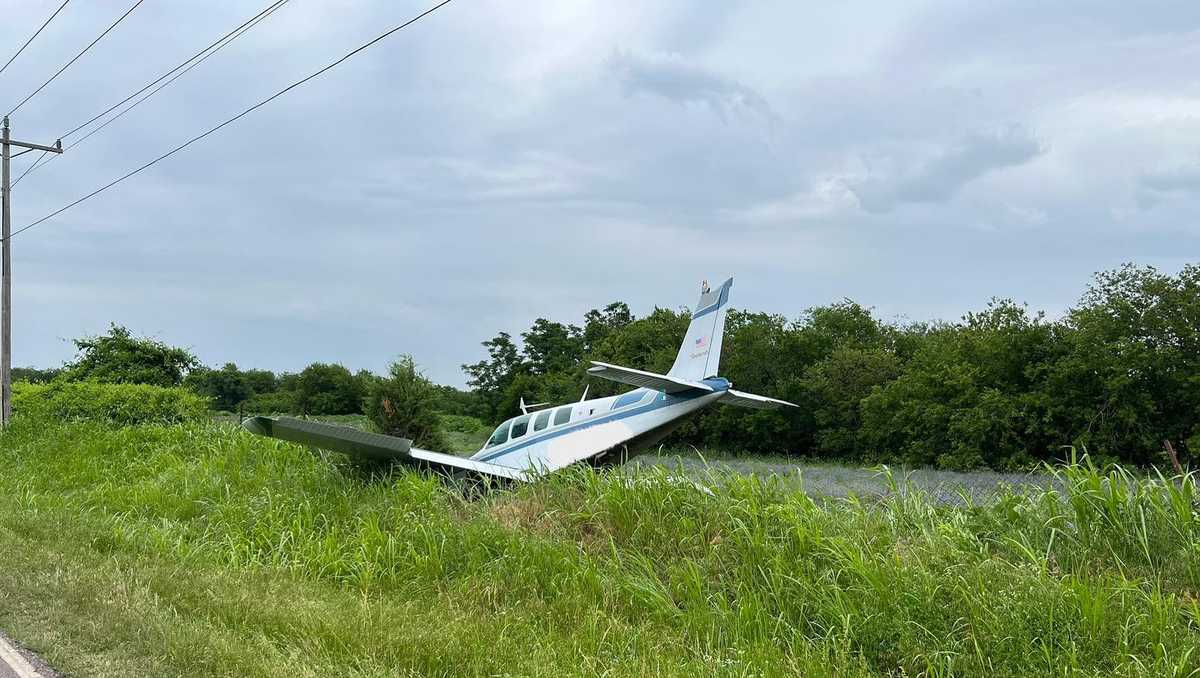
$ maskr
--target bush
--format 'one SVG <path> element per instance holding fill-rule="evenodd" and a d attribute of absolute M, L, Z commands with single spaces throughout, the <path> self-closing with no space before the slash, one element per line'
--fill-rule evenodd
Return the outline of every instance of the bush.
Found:
<path fill-rule="evenodd" d="M 435 408 L 438 393 L 436 387 L 418 371 L 415 363 L 410 356 L 403 356 L 390 365 L 388 377 L 373 379 L 369 386 L 365 412 L 381 433 L 411 439 L 415 447 L 442 452 L 451 451 L 441 427 L 441 420 Z"/>
<path fill-rule="evenodd" d="M 13 384 L 13 409 L 16 416 L 46 418 L 58 420 L 98 420 L 120 425 L 130 425 L 146 423 L 173 423 L 203 418 L 209 414 L 209 401 L 183 388 L 171 388 L 140 384 L 109 384 L 93 382 L 72 382 L 57 380 L 48 384 L 33 384 L 21 382 Z"/>
<path fill-rule="evenodd" d="M 243 410 L 248 414 L 268 414 L 291 413 L 297 412 L 295 393 L 291 391 L 280 390 L 266 393 L 258 393 L 252 396 L 243 403 Z"/>
<path fill-rule="evenodd" d="M 128 329 L 112 323 L 108 334 L 81 338 L 73 341 L 78 351 L 76 359 L 64 367 L 62 378 L 73 381 L 95 381 L 109 383 L 149 384 L 166 387 L 179 386 L 187 372 L 199 365 L 195 356 L 187 349 L 170 346 L 160 341 L 146 337 L 134 337 Z"/>
<path fill-rule="evenodd" d="M 357 376 L 340 364 L 312 363 L 297 376 L 294 405 L 300 413 L 322 415 L 359 414 L 363 413 L 363 400 L 369 373 L 360 372 Z"/>

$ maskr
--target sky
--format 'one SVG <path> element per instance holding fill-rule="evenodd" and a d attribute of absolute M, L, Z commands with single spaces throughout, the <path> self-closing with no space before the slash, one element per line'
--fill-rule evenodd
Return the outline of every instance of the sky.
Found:
<path fill-rule="evenodd" d="M 462 365 L 485 357 L 480 342 L 506 330 L 516 336 L 539 317 L 579 323 L 587 310 L 621 299 L 637 314 L 694 304 L 702 281 L 734 276 L 733 306 L 799 317 L 806 308 L 851 298 L 891 321 L 953 319 L 1005 296 L 1057 317 L 1077 302 L 1094 272 L 1133 262 L 1172 272 L 1200 257 L 1200 3 L 1189 1 L 935 2 L 613 2 L 458 0 L 145 172 L 13 238 L 13 364 L 52 367 L 73 357 L 72 337 L 104 332 L 111 322 L 193 351 L 205 363 L 295 371 L 316 360 L 378 371 L 406 352 L 437 382 L 463 385 Z M 18 229 L 197 135 L 430 6 L 405 0 L 290 1 L 244 35 L 96 135 L 29 175 L 14 188 L 13 227 Z M 12 117 L 13 138 L 47 144 L 154 79 L 258 12 L 267 2 L 147 1 Z M 13 106 L 98 35 L 131 1 L 75 1 L 0 76 L 0 105 Z M 6 60 L 60 3 L 56 0 L 1 0 L 0 56 Z M 36 154 L 13 160 L 16 177 Z"/>

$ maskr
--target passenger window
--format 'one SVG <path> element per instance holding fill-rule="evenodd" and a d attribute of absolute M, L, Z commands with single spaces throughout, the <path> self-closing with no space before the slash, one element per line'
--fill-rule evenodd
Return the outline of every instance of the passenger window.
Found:
<path fill-rule="evenodd" d="M 521 437 L 526 434 L 529 425 L 530 415 L 524 415 L 513 420 L 510 439 L 515 439 Z"/>
<path fill-rule="evenodd" d="M 507 441 L 510 421 L 506 421 L 498 427 L 486 443 L 485 447 L 490 447 L 502 444 Z"/>
<path fill-rule="evenodd" d="M 638 390 L 620 396 L 614 403 L 612 409 L 616 409 L 630 405 L 641 401 L 645 395 L 646 391 Z"/>
<path fill-rule="evenodd" d="M 557 426 L 567 423 L 571 417 L 571 406 L 567 406 L 558 409 L 554 415 L 554 425 Z"/>
<path fill-rule="evenodd" d="M 536 432 L 545 429 L 549 424 L 552 411 L 547 410 L 539 413 L 534 421 L 533 430 Z"/>

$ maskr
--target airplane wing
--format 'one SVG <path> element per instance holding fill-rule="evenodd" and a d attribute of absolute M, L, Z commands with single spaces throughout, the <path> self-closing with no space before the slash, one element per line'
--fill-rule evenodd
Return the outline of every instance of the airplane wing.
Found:
<path fill-rule="evenodd" d="M 411 447 L 411 440 L 378 434 L 349 427 L 285 417 L 256 416 L 245 419 L 242 423 L 243 428 L 256 434 L 311 446 L 345 453 L 357 457 L 378 460 L 388 460 L 445 471 L 461 472 L 510 480 L 527 480 L 527 473 L 517 469 Z"/>
<path fill-rule="evenodd" d="M 789 402 L 758 395 L 729 389 L 725 393 L 719 402 L 726 404 L 755 409 L 775 409 L 783 407 L 799 407 Z"/>
<path fill-rule="evenodd" d="M 618 366 L 592 360 L 593 367 L 588 368 L 588 374 L 617 382 L 673 394 L 691 390 L 714 391 L 712 387 L 702 382 L 689 380 Z"/>

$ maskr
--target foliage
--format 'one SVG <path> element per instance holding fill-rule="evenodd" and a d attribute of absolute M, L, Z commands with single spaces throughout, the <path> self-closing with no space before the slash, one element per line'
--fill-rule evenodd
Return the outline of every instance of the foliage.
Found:
<path fill-rule="evenodd" d="M 442 431 L 440 419 L 435 408 L 438 393 L 435 386 L 419 372 L 411 356 L 403 356 L 390 365 L 388 376 L 372 379 L 369 385 L 365 412 L 380 433 L 411 439 L 415 447 L 440 452 L 450 452 L 450 447 Z"/>
<path fill-rule="evenodd" d="M 713 407 L 681 426 L 667 443 L 758 454 L 785 454 L 869 463 L 888 462 L 958 468 L 1024 469 L 1043 461 L 1062 459 L 1068 445 L 1086 445 L 1096 457 L 1142 466 L 1166 463 L 1162 448 L 1169 442 L 1186 464 L 1200 455 L 1200 265 L 1186 265 L 1174 276 L 1146 267 L 1128 266 L 1097 274 L 1080 301 L 1061 318 L 1053 321 L 1010 300 L 998 299 L 955 322 L 890 323 L 851 299 L 809 309 L 795 317 L 730 309 L 720 372 L 739 389 L 792 401 L 800 406 L 776 412 Z M 477 417 L 491 426 L 519 413 L 519 402 L 576 402 L 586 389 L 591 397 L 614 395 L 629 388 L 587 377 L 588 361 L 597 360 L 660 373 L 669 371 L 691 317 L 689 311 L 658 308 L 638 319 L 622 301 L 588 311 L 579 324 L 539 318 L 517 339 L 505 331 L 482 343 L 487 357 L 464 367 L 470 392 L 437 385 L 428 394 L 435 412 Z M 77 340 L 80 354 L 56 379 L 176 384 L 188 373 L 185 384 L 224 410 L 321 415 L 362 413 L 372 375 L 335 364 L 313 363 L 297 374 L 238 369 L 235 365 L 198 369 L 190 352 L 134 336 L 115 324 L 107 335 Z M 25 372 L 30 380 L 46 380 L 50 372 Z"/>
<path fill-rule="evenodd" d="M 170 423 L 197 419 L 207 416 L 209 408 L 208 401 L 186 389 L 161 387 L 143 384 L 111 384 L 57 380 L 48 384 L 33 384 L 18 382 L 13 385 L 13 409 L 15 416 L 25 419 L 35 419 L 44 423 L 55 421 L 80 419 L 101 421 L 121 426 L 146 423 Z"/>
<path fill-rule="evenodd" d="M 961 323 L 942 327 L 929 333 L 896 379 L 862 399 L 863 420 L 861 434 L 867 446 L 888 458 L 911 464 L 958 468 L 1019 468 L 1029 466 L 1035 458 L 1049 459 L 1058 453 L 1058 446 L 1072 439 L 1059 437 L 1044 425 L 1045 370 L 1062 347 L 1056 342 L 1056 327 L 1008 300 L 994 300 L 985 312 L 968 314 Z"/>
<path fill-rule="evenodd" d="M 430 476 L 400 470 L 364 478 L 339 457 L 209 424 L 114 428 L 90 422 L 34 427 L 18 421 L 0 439 L 0 568 L 0 610 L 7 631 L 26 644 L 48 648 L 56 664 L 70 675 L 576 675 L 1035 676 L 1190 676 L 1200 670 L 1196 593 L 1200 586 L 1200 499 L 1194 478 L 1145 478 L 1085 465 L 1058 468 L 1055 485 L 975 506 L 937 506 L 919 492 L 898 492 L 879 500 L 817 500 L 769 481 L 729 475 L 702 479 L 704 491 L 664 470 L 631 476 L 582 470 L 470 501 Z"/>
<path fill-rule="evenodd" d="M 246 414 L 295 414 L 300 412 L 296 404 L 295 393 L 291 391 L 278 390 L 264 393 L 256 393 L 244 401 L 241 408 Z"/>
<path fill-rule="evenodd" d="M 184 380 L 183 385 L 197 393 L 210 399 L 214 408 L 223 411 L 235 411 L 239 405 L 252 396 L 254 392 L 245 376 L 234 363 L 227 363 L 219 370 L 203 367 L 192 370 Z"/>
<path fill-rule="evenodd" d="M 479 394 L 472 391 L 466 391 L 447 385 L 435 385 L 436 392 L 435 407 L 439 412 L 448 413 L 473 417 L 478 417 L 484 414 L 484 404 Z"/>
<path fill-rule="evenodd" d="M 486 417 L 492 419 L 503 419 L 510 408 L 504 402 L 508 390 L 518 375 L 526 371 L 518 349 L 508 333 L 500 332 L 496 337 L 483 343 L 489 358 L 470 365 L 463 364 L 462 368 L 468 376 L 467 382 L 480 397 Z"/>
<path fill-rule="evenodd" d="M 1056 398 L 1050 408 L 1050 416 L 1090 448 L 1140 464 L 1155 462 L 1164 439 L 1195 454 L 1200 453 L 1190 441 L 1200 435 L 1200 265 L 1186 265 L 1177 276 L 1165 275 L 1152 268 L 1127 265 L 1118 270 L 1099 273 L 1079 304 L 1068 316 L 1064 324 L 1068 354 L 1051 368 L 1050 383 Z"/>
<path fill-rule="evenodd" d="M 107 383 L 145 384 L 167 387 L 180 385 L 188 371 L 198 366 L 197 358 L 187 349 L 172 346 L 147 337 L 135 337 L 124 327 L 112 323 L 107 334 L 73 340 L 77 350 L 76 358 L 65 366 L 60 378 L 72 381 L 86 380 Z"/>
<path fill-rule="evenodd" d="M 354 375 L 346 368 L 339 364 L 313 363 L 304 369 L 295 381 L 294 396 L 294 405 L 303 414 L 350 414 L 363 412 L 363 402 L 371 375 L 364 371 Z"/>
<path fill-rule="evenodd" d="M 1056 322 L 1001 298 L 953 323 L 892 324 L 878 320 L 870 309 L 849 300 L 809 309 L 792 322 L 782 315 L 730 310 L 720 371 L 739 389 L 790 400 L 801 407 L 776 412 L 714 407 L 678 429 L 672 443 L 755 453 L 783 453 L 867 462 L 889 461 L 954 468 L 1020 469 L 1045 460 L 1061 459 L 1066 445 L 1083 444 L 1100 456 L 1139 465 L 1163 463 L 1162 446 L 1168 440 L 1185 460 L 1196 455 L 1200 434 L 1200 265 L 1185 266 L 1177 276 L 1131 265 L 1099 274 L 1077 306 Z M 492 423 L 517 414 L 519 400 L 559 403 L 575 400 L 587 385 L 591 396 L 606 396 L 629 390 L 613 383 L 585 378 L 589 359 L 662 373 L 670 368 L 690 318 L 689 312 L 658 308 L 638 319 L 619 301 L 585 314 L 583 327 L 538 318 L 518 344 L 505 332 L 484 343 L 489 358 L 464 368 L 482 405 L 477 413 Z"/>
<path fill-rule="evenodd" d="M 54 368 L 48 369 L 39 369 L 31 367 L 14 367 L 11 376 L 12 381 L 24 381 L 32 383 L 48 383 L 60 374 L 62 370 Z"/>

